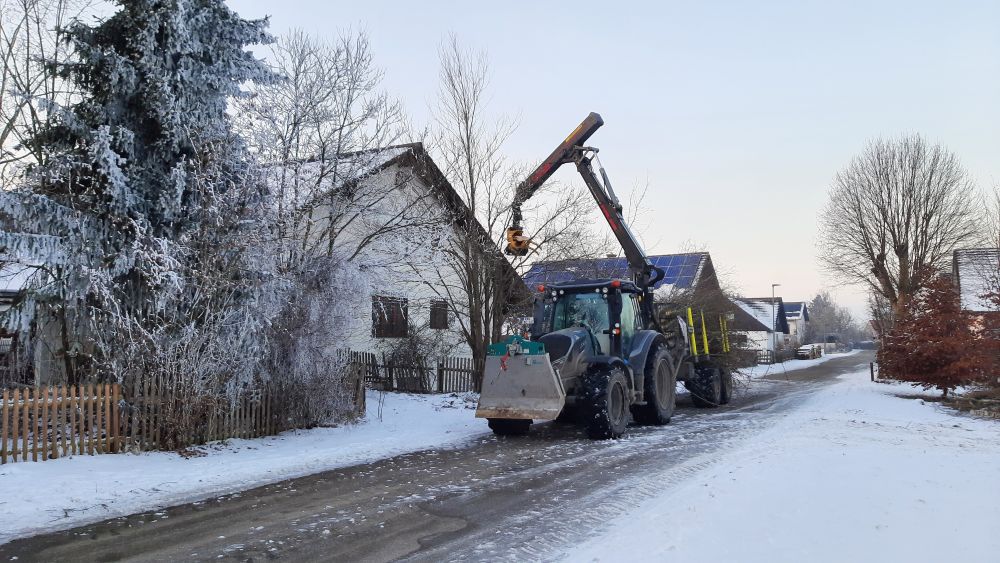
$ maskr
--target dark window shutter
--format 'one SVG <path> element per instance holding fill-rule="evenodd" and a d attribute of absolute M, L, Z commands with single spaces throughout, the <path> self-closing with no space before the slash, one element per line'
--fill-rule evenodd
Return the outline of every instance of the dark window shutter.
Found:
<path fill-rule="evenodd" d="M 408 333 L 408 303 L 406 298 L 379 296 L 372 296 L 372 335 L 376 338 L 393 338 L 406 337 Z"/>
<path fill-rule="evenodd" d="M 449 309 L 448 302 L 443 300 L 432 300 L 430 307 L 430 329 L 448 329 L 448 311 Z"/>

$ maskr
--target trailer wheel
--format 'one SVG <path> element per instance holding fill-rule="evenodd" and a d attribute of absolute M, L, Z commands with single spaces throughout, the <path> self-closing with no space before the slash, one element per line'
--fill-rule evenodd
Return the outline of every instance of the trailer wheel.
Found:
<path fill-rule="evenodd" d="M 646 368 L 646 376 L 644 380 L 644 393 L 646 404 L 632 406 L 633 417 L 639 424 L 650 425 L 663 425 L 669 423 L 673 414 L 675 406 L 676 382 L 676 372 L 672 367 L 669 360 L 669 352 L 664 347 L 660 347 L 654 351 Z"/>
<path fill-rule="evenodd" d="M 532 420 L 488 418 L 488 423 L 489 427 L 497 436 L 521 436 L 527 434 L 532 423 Z"/>
<path fill-rule="evenodd" d="M 701 367 L 703 368 L 696 368 L 694 378 L 686 382 L 686 387 L 690 393 L 695 406 L 701 408 L 715 408 L 721 403 L 721 396 L 722 378 L 719 368 Z"/>
<path fill-rule="evenodd" d="M 583 377 L 581 389 L 585 392 L 583 418 L 589 437 L 593 439 L 619 438 L 624 432 L 628 422 L 629 387 L 624 373 L 620 367 L 610 367 L 601 366 L 591 368 Z"/>
<path fill-rule="evenodd" d="M 731 401 L 733 388 L 733 373 L 729 370 L 722 370 L 721 374 L 720 397 L 719 404 L 727 404 Z"/>

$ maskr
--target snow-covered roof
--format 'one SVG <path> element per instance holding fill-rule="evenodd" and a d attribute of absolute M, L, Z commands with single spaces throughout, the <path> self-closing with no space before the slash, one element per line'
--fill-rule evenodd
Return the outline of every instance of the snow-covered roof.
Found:
<path fill-rule="evenodd" d="M 308 160 L 270 166 L 266 170 L 266 180 L 276 185 L 283 185 L 293 187 L 298 184 L 304 186 L 301 190 L 291 189 L 278 190 L 278 197 L 293 208 L 302 207 L 311 200 L 347 183 L 362 180 L 373 175 L 387 166 L 393 161 L 414 150 L 414 145 L 403 145 L 343 154 L 327 160 Z M 289 180 L 290 175 L 294 180 Z"/>
<path fill-rule="evenodd" d="M 777 321 L 777 332 L 789 333 L 789 329 L 783 302 L 779 296 L 772 302 L 771 298 L 737 298 L 732 300 L 739 308 L 763 326 L 768 332 L 775 332 L 775 321 Z"/>
<path fill-rule="evenodd" d="M 534 263 L 524 277 L 525 282 L 530 286 L 546 283 L 555 283 L 607 278 L 631 278 L 626 258 L 620 257 L 588 260 L 582 260 Z M 696 287 L 706 271 L 706 267 L 710 264 L 710 257 L 708 252 L 649 256 L 651 263 L 664 270 L 664 278 L 653 287 L 658 294 L 675 290 L 684 290 Z"/>
<path fill-rule="evenodd" d="M 802 302 L 784 302 L 786 319 L 790 321 L 795 320 L 803 320 L 808 321 L 809 319 L 806 303 Z"/>
<path fill-rule="evenodd" d="M 1000 289 L 1000 248 L 980 248 L 978 249 L 962 249 L 954 251 L 954 275 L 959 290 L 962 310 L 977 312 L 999 311 L 1000 307 L 983 296 L 988 293 Z"/>

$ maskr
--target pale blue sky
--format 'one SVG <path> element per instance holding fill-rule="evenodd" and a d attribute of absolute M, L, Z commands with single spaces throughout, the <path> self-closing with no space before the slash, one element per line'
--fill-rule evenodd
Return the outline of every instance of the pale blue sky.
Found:
<path fill-rule="evenodd" d="M 1000 1 L 816 2 L 563 2 L 357 2 L 229 0 L 243 17 L 270 15 L 274 34 L 296 26 L 318 35 L 333 35 L 345 28 L 367 29 L 388 90 L 403 100 L 415 124 L 425 124 L 437 89 L 437 49 L 448 33 L 454 32 L 467 46 L 488 51 L 493 69 L 491 110 L 518 116 L 520 125 L 506 149 L 513 158 L 529 162 L 543 158 L 590 110 L 601 113 L 607 124 L 592 138 L 619 192 L 649 180 L 648 223 L 640 226 L 649 253 L 675 253 L 689 241 L 709 249 L 716 263 L 746 296 L 769 295 L 771 283 L 783 283 L 779 293 L 787 300 L 806 300 L 822 288 L 831 288 L 860 315 L 865 301 L 859 292 L 836 287 L 817 266 L 816 215 L 824 203 L 831 177 L 874 136 L 918 132 L 956 152 L 982 188 L 1000 183 Z"/>

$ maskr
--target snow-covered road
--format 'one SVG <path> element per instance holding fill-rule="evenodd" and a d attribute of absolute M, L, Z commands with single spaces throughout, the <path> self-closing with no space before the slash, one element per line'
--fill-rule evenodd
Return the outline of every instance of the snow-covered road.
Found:
<path fill-rule="evenodd" d="M 765 432 L 753 436 L 701 472 L 651 498 L 606 525 L 588 541 L 563 555 L 567 561 L 633 561 L 637 560 L 777 562 L 822 561 L 998 561 L 1000 549 L 1000 423 L 961 416 L 938 405 L 896 395 L 915 393 L 909 386 L 871 384 L 867 370 L 841 375 L 836 384 L 820 391 Z"/>
<path fill-rule="evenodd" d="M 729 406 L 712 411 L 686 407 L 682 397 L 675 420 L 666 427 L 632 427 L 624 440 L 593 442 L 572 426 L 542 424 L 525 439 L 503 439 L 480 434 L 485 426 L 467 411 L 454 415 L 473 425 L 449 448 L 435 448 L 317 474 L 172 508 L 139 514 L 0 546 L 0 559 L 18 555 L 21 560 L 96 559 L 176 560 L 284 558 L 292 560 L 387 560 L 404 557 L 428 561 L 455 560 L 527 560 L 559 558 L 598 530 L 662 494 L 687 487 L 691 480 L 714 470 L 727 457 L 794 414 L 808 398 L 828 386 L 834 375 L 856 370 L 868 362 L 865 356 L 835 358 L 779 380 L 759 380 Z M 409 429 L 434 422 L 411 419 L 393 429 L 400 436 L 424 431 Z"/>
<path fill-rule="evenodd" d="M 368 415 L 358 424 L 339 427 L 292 431 L 277 436 L 251 440 L 231 440 L 191 450 L 188 458 L 173 452 L 70 457 L 42 463 L 13 463 L 0 466 L 0 544 L 13 539 L 136 513 L 202 500 L 300 476 L 365 463 L 423 449 L 461 446 L 473 437 L 490 433 L 485 424 L 471 416 L 467 407 L 475 405 L 475 395 L 430 396 L 368 392 Z"/>

